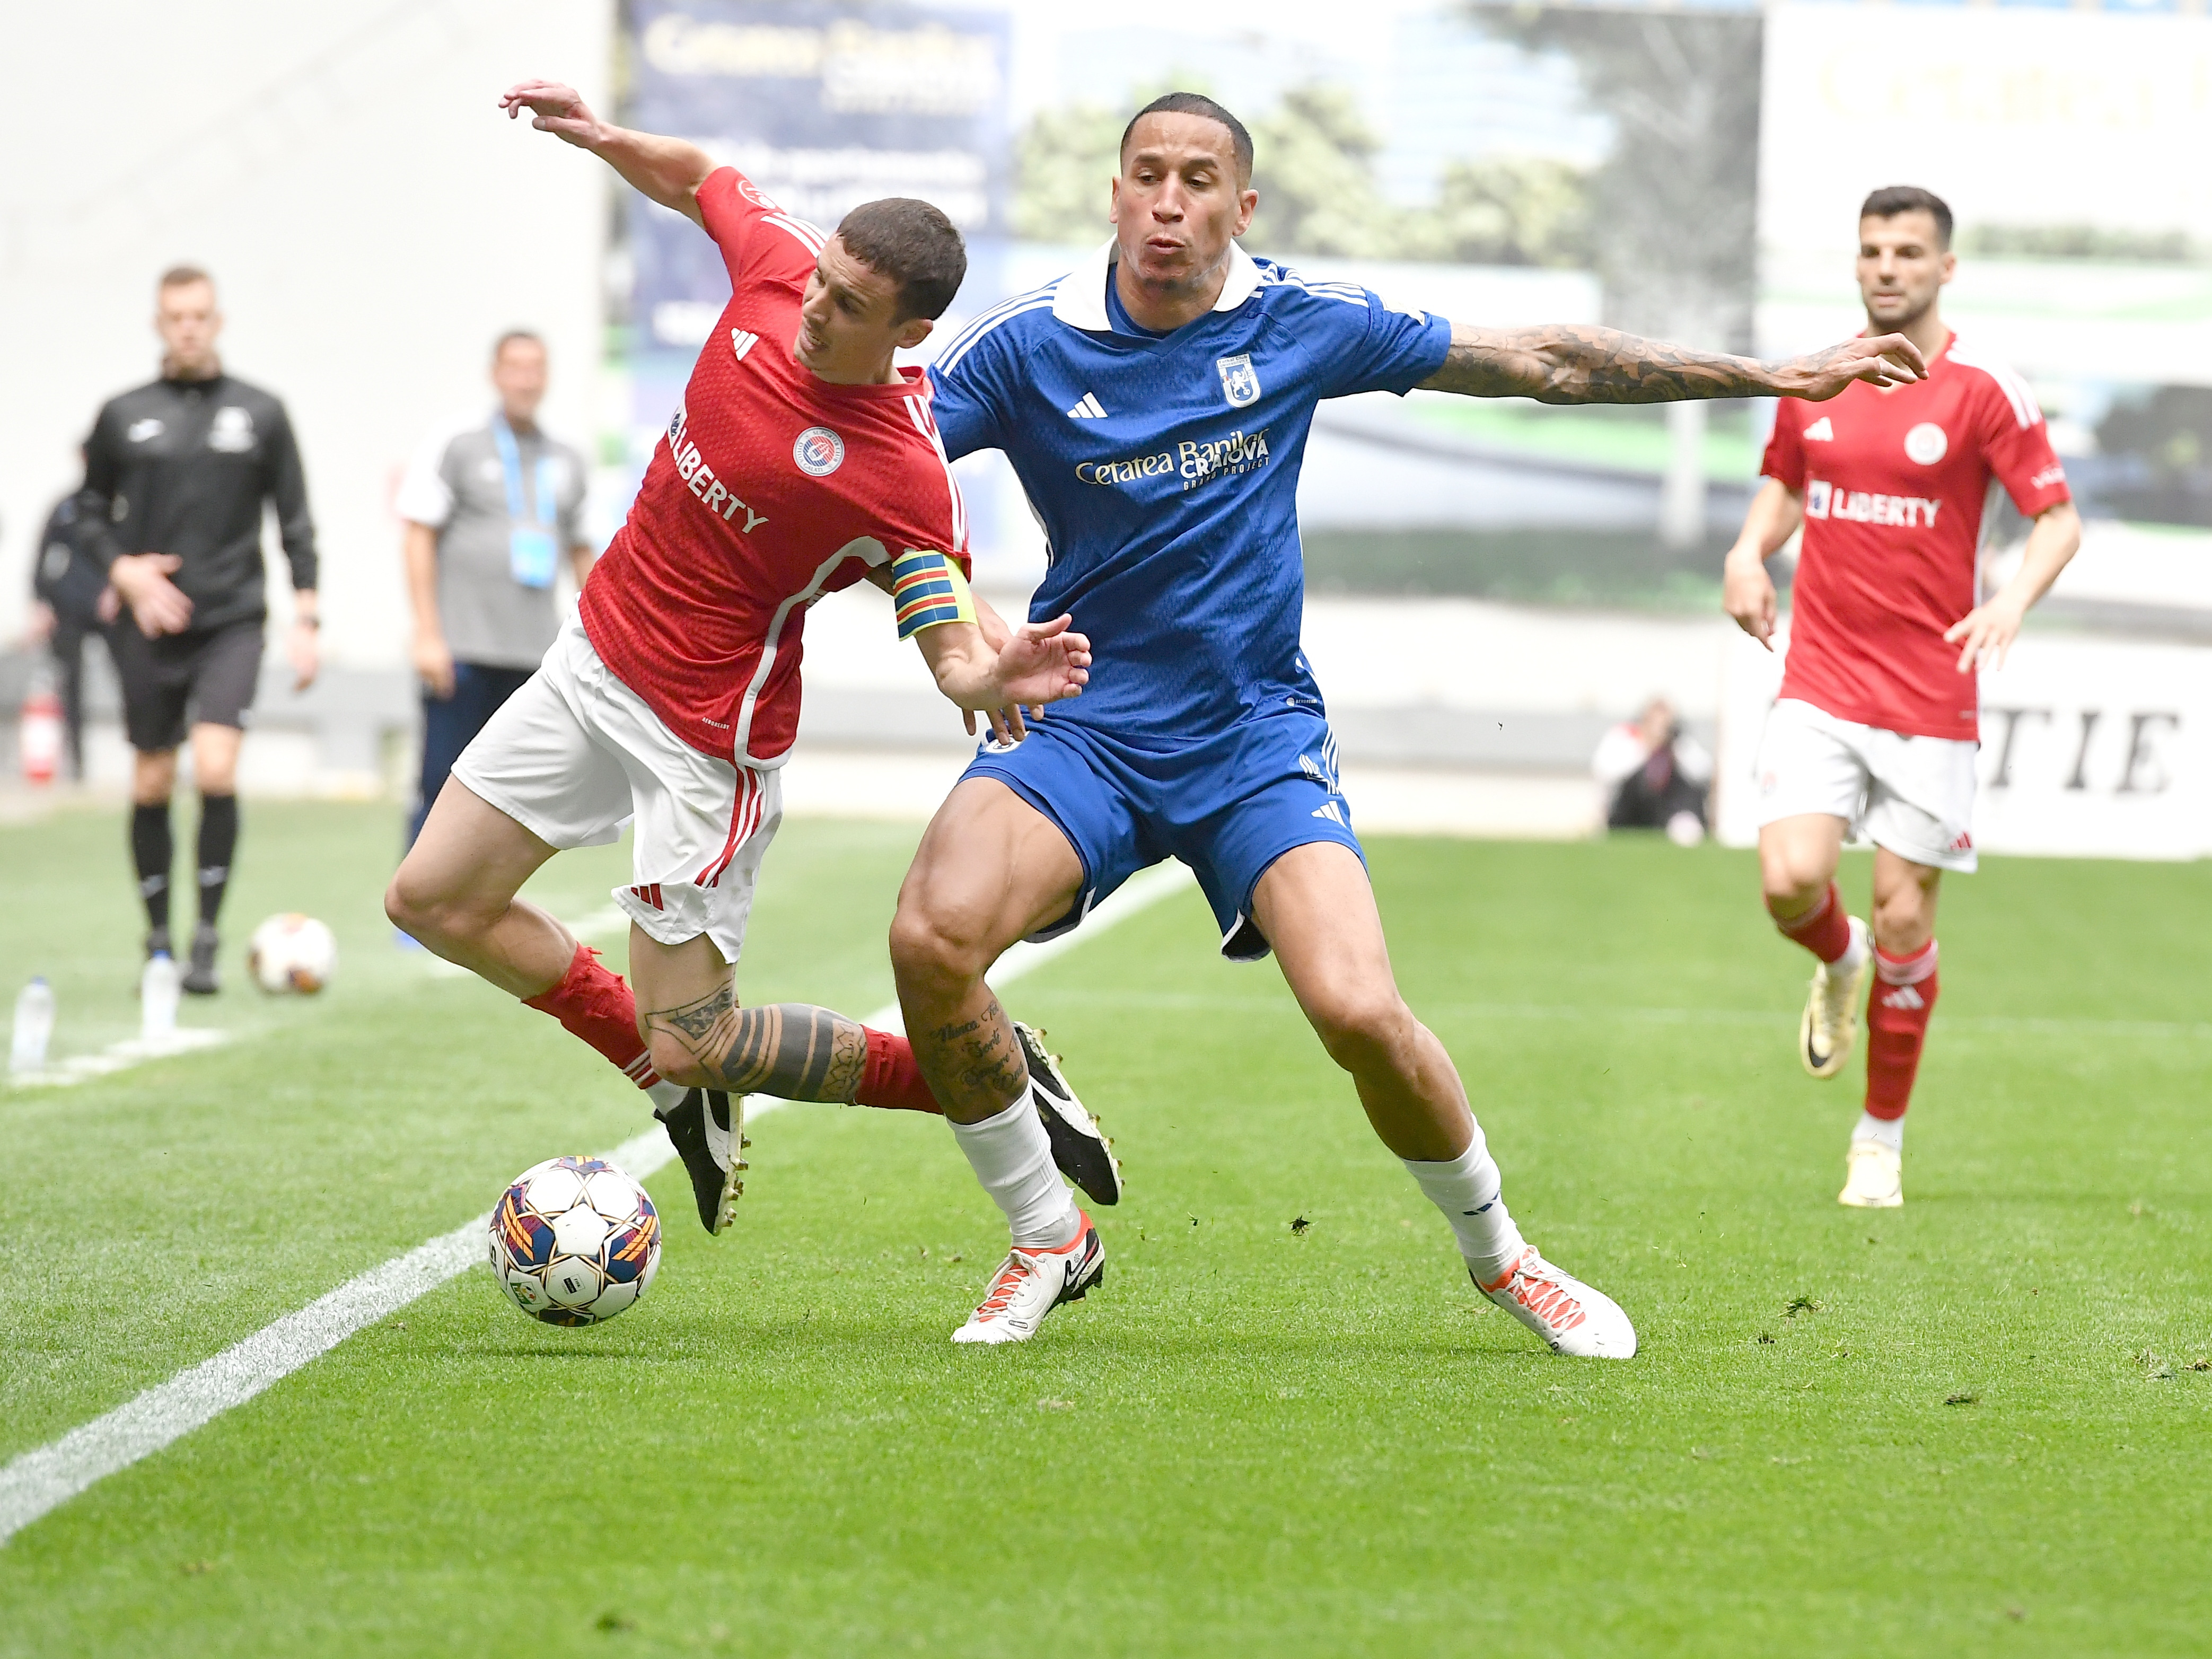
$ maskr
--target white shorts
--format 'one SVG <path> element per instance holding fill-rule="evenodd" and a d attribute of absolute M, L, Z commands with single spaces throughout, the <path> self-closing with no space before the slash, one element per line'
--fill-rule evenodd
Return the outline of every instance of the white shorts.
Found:
<path fill-rule="evenodd" d="M 453 776 L 557 849 L 611 843 L 634 817 L 633 885 L 613 890 L 612 899 L 651 939 L 672 946 L 706 933 L 731 963 L 739 959 L 759 865 L 781 823 L 781 771 L 742 767 L 705 755 L 684 742 L 603 663 L 578 620 L 571 618 L 531 679 L 498 710 L 456 763 Z"/>
<path fill-rule="evenodd" d="M 1845 819 L 1851 840 L 1865 839 L 1918 865 L 1968 873 L 1978 866 L 1972 835 L 1978 743 L 1969 740 L 1911 736 L 1837 718 L 1800 699 L 1784 699 L 1775 703 L 1767 718 L 1758 756 L 1759 826 L 1802 814 L 1829 814 Z"/>

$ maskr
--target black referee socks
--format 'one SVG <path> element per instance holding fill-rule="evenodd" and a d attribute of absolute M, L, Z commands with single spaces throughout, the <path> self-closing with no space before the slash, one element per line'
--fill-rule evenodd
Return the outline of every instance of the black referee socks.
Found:
<path fill-rule="evenodd" d="M 223 900 L 239 834 L 238 801 L 235 794 L 203 794 L 197 844 L 197 867 L 198 894 L 198 921 L 204 925 L 211 926 L 216 921 Z"/>
<path fill-rule="evenodd" d="M 169 921 L 170 873 L 173 851 L 168 803 L 164 803 L 136 805 L 130 822 L 131 843 L 141 894 L 151 929 L 166 930 Z"/>

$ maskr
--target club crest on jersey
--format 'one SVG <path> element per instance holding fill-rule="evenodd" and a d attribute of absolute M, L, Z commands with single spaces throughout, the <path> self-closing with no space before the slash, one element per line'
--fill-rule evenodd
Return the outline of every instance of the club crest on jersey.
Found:
<path fill-rule="evenodd" d="M 232 404 L 217 409 L 207 438 L 209 447 L 221 452 L 236 453 L 250 450 L 255 443 L 255 434 L 251 416 L 246 409 Z"/>
<path fill-rule="evenodd" d="M 1948 435 L 1941 426 L 1933 422 L 1921 422 L 1909 429 L 1904 439 L 1904 448 L 1910 460 L 1923 465 L 1931 465 L 1941 461 L 1948 452 Z"/>
<path fill-rule="evenodd" d="M 1261 397 L 1261 386 L 1248 353 L 1216 360 L 1226 401 L 1232 406 L 1241 408 L 1253 404 Z"/>
<path fill-rule="evenodd" d="M 794 462 L 804 473 L 815 477 L 825 477 L 838 470 L 845 457 L 846 447 L 842 436 L 828 427 L 817 426 L 803 430 L 795 441 L 793 452 Z"/>

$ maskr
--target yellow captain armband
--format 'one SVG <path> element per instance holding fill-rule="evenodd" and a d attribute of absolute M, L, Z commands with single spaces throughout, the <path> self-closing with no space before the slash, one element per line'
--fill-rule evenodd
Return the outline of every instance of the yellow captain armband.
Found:
<path fill-rule="evenodd" d="M 892 563 L 892 590 L 898 638 L 902 641 L 927 628 L 953 623 L 975 623 L 976 616 L 972 594 L 957 563 L 944 553 L 931 549 L 908 552 Z"/>

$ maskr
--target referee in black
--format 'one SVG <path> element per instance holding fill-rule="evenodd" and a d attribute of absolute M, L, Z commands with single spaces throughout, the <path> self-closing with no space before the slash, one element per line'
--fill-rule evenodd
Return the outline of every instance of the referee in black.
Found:
<path fill-rule="evenodd" d="M 88 441 L 80 515 L 83 541 L 129 612 L 108 633 L 123 693 L 127 736 L 136 751 L 130 841 L 149 923 L 146 954 L 170 951 L 171 804 L 179 747 L 189 732 L 201 807 L 198 834 L 198 915 L 182 988 L 203 995 L 218 990 L 216 924 L 237 842 L 236 761 L 258 683 L 266 619 L 262 529 L 264 499 L 274 504 L 296 595 L 289 655 L 301 690 L 318 672 L 317 555 L 299 453 L 283 406 L 274 396 L 225 374 L 215 346 L 222 324 L 210 277 L 196 267 L 176 266 L 159 279 L 155 324 L 166 349 L 160 380 L 109 401 Z"/>

